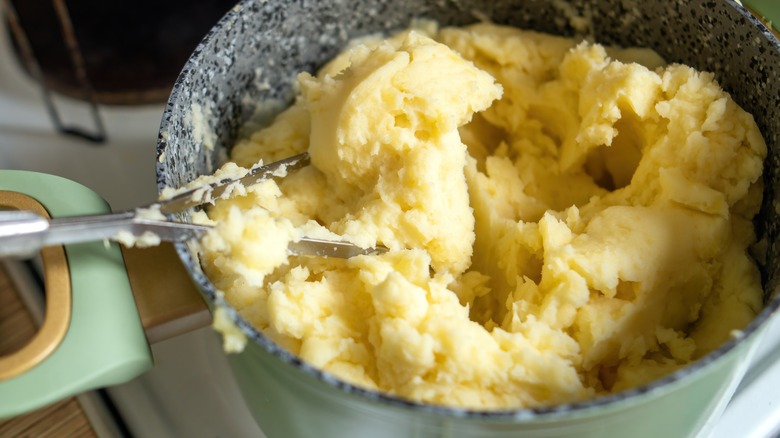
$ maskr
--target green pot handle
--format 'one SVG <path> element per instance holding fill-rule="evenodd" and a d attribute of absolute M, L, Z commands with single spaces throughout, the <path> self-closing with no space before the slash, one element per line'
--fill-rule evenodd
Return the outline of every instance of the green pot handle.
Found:
<path fill-rule="evenodd" d="M 59 247 L 43 250 L 40 254 L 46 269 L 47 301 L 46 319 L 33 340 L 19 351 L 0 358 L 0 419 L 12 417 L 91 389 L 123 383 L 149 370 L 153 364 L 151 352 L 140 321 L 119 246 L 114 243 L 92 242 Z M 106 202 L 93 191 L 72 181 L 56 176 L 26 171 L 0 170 L 0 208 L 21 208 L 13 202 L 37 202 L 52 217 L 106 213 L 111 210 Z M 55 266 L 50 275 L 49 266 Z"/>

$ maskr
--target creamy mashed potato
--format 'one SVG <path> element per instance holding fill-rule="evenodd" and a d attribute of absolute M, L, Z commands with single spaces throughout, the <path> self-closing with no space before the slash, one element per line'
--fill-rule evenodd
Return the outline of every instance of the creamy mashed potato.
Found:
<path fill-rule="evenodd" d="M 712 350 L 752 319 L 762 305 L 760 276 L 746 249 L 755 239 L 751 221 L 760 204 L 762 163 L 767 148 L 754 122 L 716 83 L 711 75 L 680 65 L 667 65 L 651 51 L 608 49 L 599 45 L 488 24 L 403 33 L 386 40 L 356 45 L 314 75 L 300 74 L 300 97 L 271 124 L 234 146 L 228 168 L 248 167 L 309 151 L 313 164 L 282 179 L 248 187 L 196 218 L 217 227 L 202 241 L 202 261 L 209 277 L 235 308 L 269 337 L 309 363 L 352 383 L 421 402 L 475 408 L 533 407 L 581 400 L 642 384 L 682 367 Z M 285 245 L 303 235 L 348 240 L 362 246 L 385 245 L 389 253 L 346 260 L 286 256 Z"/>

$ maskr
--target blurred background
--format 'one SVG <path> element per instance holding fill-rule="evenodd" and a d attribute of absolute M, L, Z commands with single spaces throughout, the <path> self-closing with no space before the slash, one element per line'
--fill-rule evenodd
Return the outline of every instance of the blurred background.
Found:
<path fill-rule="evenodd" d="M 156 199 L 155 157 L 159 126 L 167 97 L 184 63 L 208 31 L 236 2 L 232 0 L 184 0 L 119 2 L 98 0 L 0 0 L 0 168 L 35 171 L 61 176 L 83 184 L 100 194 L 115 211 L 147 204 Z M 152 345 L 155 369 L 126 384 L 86 393 L 25 415 L 0 423 L 0 436 L 136 437 L 262 437 L 262 433 L 247 412 L 227 368 L 219 340 L 208 326 Z M 42 319 L 45 303 L 40 270 L 30 263 L 0 260 L 0 355 L 14 351 L 5 340 L 31 338 Z"/>

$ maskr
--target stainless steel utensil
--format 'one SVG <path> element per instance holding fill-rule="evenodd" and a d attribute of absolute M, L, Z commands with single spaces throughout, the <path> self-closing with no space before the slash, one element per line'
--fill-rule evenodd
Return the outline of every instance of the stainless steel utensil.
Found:
<path fill-rule="evenodd" d="M 210 227 L 179 222 L 173 222 L 143 218 L 133 211 L 101 215 L 65 217 L 48 220 L 34 212 L 26 211 L 2 211 L 0 215 L 0 256 L 28 257 L 34 255 L 40 248 L 60 244 L 70 244 L 107 239 L 114 240 L 123 232 L 139 238 L 146 232 L 152 232 L 162 240 L 176 242 L 198 237 L 205 233 Z"/>
<path fill-rule="evenodd" d="M 109 214 L 64 217 L 47 219 L 34 212 L 13 210 L 0 211 L 0 257 L 31 257 L 42 247 L 60 244 L 68 244 L 108 239 L 123 242 L 123 236 L 142 239 L 146 236 L 151 237 L 153 243 L 159 241 L 181 242 L 200 237 L 213 227 L 153 218 L 143 212 L 157 210 L 165 214 L 171 214 L 211 202 L 220 197 L 233 184 L 250 185 L 271 177 L 283 177 L 289 172 L 304 167 L 310 163 L 308 153 L 304 153 L 253 169 L 244 177 L 237 179 L 226 179 L 212 185 L 187 191 L 166 200 L 133 210 Z M 327 257 L 348 258 L 359 255 L 377 254 L 387 251 L 382 247 L 361 248 L 349 242 L 324 240 L 304 237 L 300 240 L 289 243 L 288 250 L 289 254 Z"/>

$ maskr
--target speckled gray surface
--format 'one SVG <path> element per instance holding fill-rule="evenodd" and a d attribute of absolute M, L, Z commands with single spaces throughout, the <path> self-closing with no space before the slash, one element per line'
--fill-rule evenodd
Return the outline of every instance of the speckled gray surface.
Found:
<path fill-rule="evenodd" d="M 561 19 L 561 2 L 538 0 L 516 1 L 442 0 L 430 2 L 337 0 L 329 1 L 243 1 L 227 15 L 196 50 L 177 81 L 162 122 L 158 148 L 158 187 L 177 187 L 203 173 L 210 173 L 220 156 L 219 148 L 208 150 L 203 129 L 192 127 L 192 110 L 197 107 L 207 118 L 206 132 L 213 135 L 218 146 L 225 147 L 234 143 L 240 126 L 254 115 L 256 102 L 291 99 L 294 74 L 304 70 L 311 71 L 335 54 L 352 37 L 406 27 L 412 18 L 432 18 L 446 25 L 460 25 L 477 21 L 477 16 L 486 16 L 498 23 L 565 35 L 575 35 L 569 20 Z M 769 32 L 733 1 L 648 0 L 572 1 L 567 3 L 579 14 L 592 16 L 591 36 L 602 43 L 653 48 L 669 61 L 685 63 L 715 73 L 719 81 L 756 120 L 770 147 L 765 173 L 767 181 L 762 211 L 756 222 L 759 235 L 770 243 L 763 275 L 766 286 L 768 308 L 741 335 L 701 361 L 652 385 L 590 402 L 543 409 L 489 413 L 439 408 L 429 408 L 442 415 L 507 416 L 550 415 L 566 411 L 582 409 L 643 393 L 676 380 L 725 354 L 741 339 L 752 334 L 778 306 L 778 299 L 769 300 L 778 287 L 778 214 L 780 203 L 775 199 L 780 188 L 779 138 L 780 130 L 780 48 Z M 266 339 L 232 311 L 237 324 L 266 350 L 340 388 L 401 405 L 414 405 L 391 397 L 380 396 L 339 382 L 305 365 Z M 198 284 L 210 299 L 219 301 L 212 286 L 183 244 L 176 248 Z"/>

